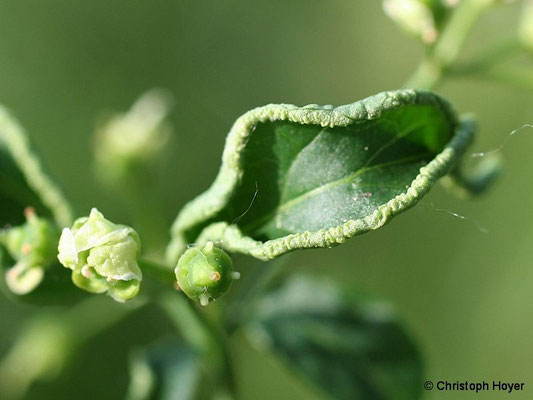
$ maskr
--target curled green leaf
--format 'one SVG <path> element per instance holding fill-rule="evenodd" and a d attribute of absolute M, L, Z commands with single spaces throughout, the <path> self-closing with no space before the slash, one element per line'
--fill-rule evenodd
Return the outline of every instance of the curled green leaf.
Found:
<path fill-rule="evenodd" d="M 211 188 L 184 207 L 172 227 L 172 241 L 168 249 L 168 260 L 175 263 L 188 244 L 210 241 L 222 244 L 226 250 L 251 255 L 259 259 L 268 260 L 297 249 L 332 247 L 345 242 L 349 238 L 382 227 L 395 216 L 415 205 L 432 187 L 436 181 L 454 167 L 473 137 L 475 125 L 468 120 L 459 122 L 448 103 L 437 95 L 411 89 L 381 93 L 358 102 L 339 107 L 311 105 L 304 107 L 289 105 L 270 105 L 252 110 L 238 119 L 228 135 L 220 171 Z"/>
<path fill-rule="evenodd" d="M 45 173 L 40 161 L 30 147 L 29 141 L 19 124 L 4 107 L 0 106 L 0 177 L 1 181 L 0 198 L 2 205 L 1 215 L 4 220 L 0 223 L 14 223 L 11 219 L 13 214 L 12 210 L 16 210 L 16 214 L 26 207 L 31 206 L 35 207 L 39 212 L 50 211 L 59 226 L 69 226 L 72 221 L 72 212 L 69 204 L 61 191 Z"/>
<path fill-rule="evenodd" d="M 463 198 L 471 198 L 485 192 L 501 174 L 503 169 L 502 165 L 503 163 L 501 157 L 497 154 L 492 154 L 485 157 L 471 167 L 467 169 L 463 166 L 463 163 L 459 163 L 450 174 L 443 178 L 442 182 L 444 186 L 458 197 Z"/>
<path fill-rule="evenodd" d="M 59 253 L 58 258 L 62 265 L 72 270 L 72 279 L 75 285 L 91 293 L 106 293 L 118 301 L 124 301 L 135 297 L 139 291 L 142 274 L 137 262 L 140 251 L 140 241 L 136 232 L 128 226 L 114 224 L 105 218 L 97 209 L 93 208 L 89 217 L 77 218 L 72 228 L 64 228 L 59 241 Z"/>

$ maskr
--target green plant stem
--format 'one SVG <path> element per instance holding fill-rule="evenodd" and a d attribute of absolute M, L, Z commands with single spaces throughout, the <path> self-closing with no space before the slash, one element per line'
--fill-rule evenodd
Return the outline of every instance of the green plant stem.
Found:
<path fill-rule="evenodd" d="M 169 291 L 165 291 L 158 299 L 158 303 L 173 322 L 176 328 L 187 342 L 201 354 L 203 355 L 208 372 L 216 379 L 220 394 L 225 398 L 232 399 L 236 398 L 235 380 L 226 341 L 224 334 L 214 327 L 192 303 L 192 302 L 183 296 L 179 296 Z"/>
<path fill-rule="evenodd" d="M 437 42 L 427 53 L 425 58 L 414 73 L 408 80 L 404 87 L 423 89 L 433 89 L 441 80 L 443 75 L 455 61 L 472 27 L 482 13 L 486 9 L 493 3 L 489 0 L 463 0 L 454 12 L 446 25 Z"/>
<path fill-rule="evenodd" d="M 173 269 L 161 264 L 144 259 L 137 260 L 139 265 L 144 274 L 150 278 L 162 284 L 167 287 L 175 287 L 176 281 L 176 277 Z"/>
<path fill-rule="evenodd" d="M 228 314 L 226 318 L 226 329 L 229 335 L 233 333 L 249 318 L 249 314 L 254 302 L 254 299 L 264 292 L 270 284 L 278 275 L 290 257 L 289 254 L 266 263 L 262 262 L 254 268 L 248 277 L 241 283 L 239 292 L 236 294 L 230 305 Z"/>

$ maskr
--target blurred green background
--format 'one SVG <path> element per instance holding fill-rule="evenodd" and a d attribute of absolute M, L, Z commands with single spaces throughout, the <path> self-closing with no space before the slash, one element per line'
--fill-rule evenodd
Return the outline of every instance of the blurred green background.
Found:
<path fill-rule="evenodd" d="M 47 165 L 65 188 L 83 216 L 95 205 L 113 221 L 128 222 L 127 200 L 103 191 L 92 175 L 92 135 L 98 120 L 109 111 L 126 110 L 141 93 L 153 87 L 169 88 L 176 101 L 172 116 L 176 131 L 169 157 L 162 165 L 162 172 L 154 177 L 168 225 L 159 227 L 166 233 L 180 206 L 208 187 L 218 170 L 224 139 L 234 120 L 248 109 L 269 103 L 320 104 L 346 104 L 383 90 L 400 88 L 424 53 L 419 45 L 402 35 L 382 12 L 380 1 L 330 0 L 255 1 L 119 0 L 72 1 L 68 0 L 0 1 L 0 102 L 8 106 L 25 126 Z M 291 258 L 291 267 L 356 283 L 363 291 L 375 293 L 395 303 L 410 333 L 419 342 L 426 364 L 427 380 L 497 380 L 526 383 L 524 392 L 512 394 L 515 399 L 533 398 L 533 244 L 533 156 L 533 130 L 524 130 L 509 141 L 503 152 L 506 162 L 506 173 L 490 193 L 475 201 L 459 201 L 438 187 L 421 204 L 376 233 L 363 235 L 336 249 L 301 252 Z M 56 382 L 36 385 L 27 396 L 32 399 L 120 399 L 127 385 L 127 352 L 172 330 L 159 311 L 148 309 L 127 319 L 94 340 Z M 482 81 L 456 79 L 438 89 L 461 112 L 476 112 L 481 128 L 475 147 L 477 152 L 498 147 L 514 129 L 533 121 L 533 93 Z M 293 380 L 281 362 L 257 353 L 240 337 L 234 339 L 239 391 L 243 399 L 316 399 L 316 394 Z M 497 7 L 481 20 L 467 44 L 464 55 L 473 55 L 490 42 L 515 29 L 519 7 Z M 14 304 L 2 297 L 0 301 L 0 355 L 6 351 L 25 319 L 39 309 Z M 477 396 L 470 392 L 431 392 L 424 399 L 469 399 Z M 472 220 L 456 218 L 446 212 L 435 210 L 430 204 L 477 220 L 488 232 L 483 234 Z M 504 393 L 484 392 L 483 399 L 500 399 Z"/>

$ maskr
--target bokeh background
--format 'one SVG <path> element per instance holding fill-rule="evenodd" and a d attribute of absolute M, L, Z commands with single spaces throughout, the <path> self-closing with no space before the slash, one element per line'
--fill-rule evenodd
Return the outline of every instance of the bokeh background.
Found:
<path fill-rule="evenodd" d="M 141 93 L 153 87 L 167 88 L 176 99 L 171 118 L 176 129 L 167 158 L 153 179 L 165 218 L 160 231 L 166 233 L 180 206 L 209 186 L 217 171 L 225 137 L 233 121 L 246 110 L 269 103 L 320 104 L 346 104 L 383 90 L 400 88 L 424 53 L 420 45 L 402 35 L 383 13 L 379 0 L 253 0 L 190 1 L 186 0 L 95 0 L 89 1 L 53 0 L 0 0 L 0 102 L 9 107 L 27 129 L 37 149 L 83 215 L 96 206 L 114 221 L 129 222 L 128 199 L 110 193 L 97 183 L 91 170 L 93 133 L 99 119 L 108 112 L 126 110 Z M 530 399 L 533 395 L 533 189 L 533 130 L 525 129 L 511 139 L 503 150 L 506 172 L 490 193 L 474 201 L 460 201 L 437 187 L 424 202 L 379 231 L 356 238 L 336 249 L 301 252 L 290 259 L 294 268 L 355 283 L 361 290 L 382 296 L 395 304 L 406 326 L 422 350 L 428 379 L 525 381 L 525 392 L 512 394 L 515 399 Z M 120 399 L 127 385 L 127 352 L 172 330 L 157 310 L 146 309 L 93 340 L 87 348 L 55 382 L 35 385 L 28 394 L 28 399 Z M 514 129 L 533 121 L 533 93 L 481 80 L 451 80 L 438 89 L 461 112 L 475 112 L 481 125 L 475 148 L 476 152 L 498 147 Z M 293 380 L 281 362 L 256 352 L 240 337 L 234 339 L 239 391 L 243 399 L 318 399 L 317 394 Z M 516 28 L 519 7 L 498 7 L 483 17 L 467 44 L 463 55 L 469 57 Z M 27 317 L 40 310 L 15 304 L 2 297 L 0 301 L 0 356 L 7 350 Z M 434 392 L 425 394 L 424 399 L 471 399 L 472 393 Z M 503 399 L 504 393 L 485 392 L 483 399 Z M 472 219 L 461 219 L 435 208 L 448 210 Z"/>

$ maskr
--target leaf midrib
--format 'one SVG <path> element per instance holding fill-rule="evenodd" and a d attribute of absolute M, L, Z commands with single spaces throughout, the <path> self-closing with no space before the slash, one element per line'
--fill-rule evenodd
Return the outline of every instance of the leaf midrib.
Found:
<path fill-rule="evenodd" d="M 265 216 L 246 226 L 242 227 L 243 231 L 255 230 L 269 220 L 275 215 L 309 198 L 319 194 L 328 189 L 341 185 L 350 181 L 367 172 L 375 169 L 387 167 L 404 163 L 412 162 L 425 159 L 427 157 L 433 154 L 430 152 L 423 152 L 425 153 L 418 154 L 388 162 L 374 165 L 370 167 L 364 167 L 359 169 L 351 174 L 336 180 L 328 182 L 305 192 L 281 204 Z"/>

